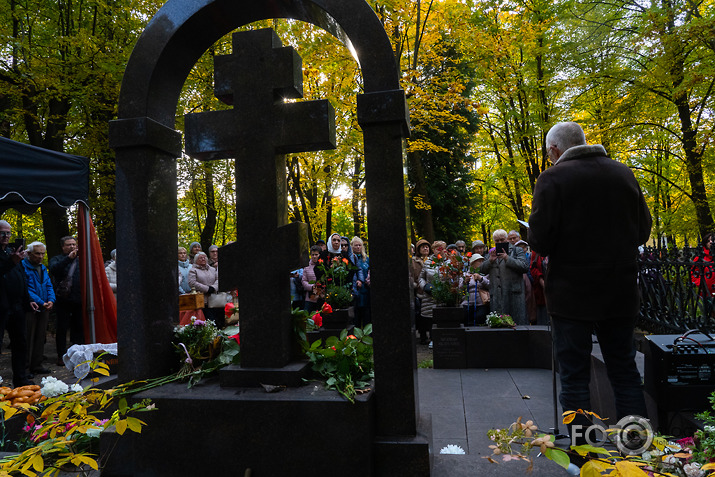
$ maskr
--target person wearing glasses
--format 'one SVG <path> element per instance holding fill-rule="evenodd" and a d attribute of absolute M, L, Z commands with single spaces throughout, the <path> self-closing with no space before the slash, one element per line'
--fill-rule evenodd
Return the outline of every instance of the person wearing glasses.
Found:
<path fill-rule="evenodd" d="M 633 173 L 626 165 L 611 159 L 602 145 L 588 145 L 582 127 L 574 122 L 563 122 L 551 127 L 544 144 L 554 165 L 540 173 L 535 186 L 529 225 L 529 240 L 532 250 L 549 259 L 544 284 L 547 310 L 551 317 L 554 344 L 561 383 L 560 401 L 564 410 L 592 409 L 589 390 L 592 343 L 592 333 L 596 334 L 615 396 L 616 421 L 628 415 L 647 417 L 640 375 L 635 361 L 634 328 L 639 313 L 638 264 L 638 246 L 646 242 L 650 235 L 652 220 L 643 193 Z M 589 237 L 590 243 L 609 244 L 607 253 L 591 255 L 585 260 L 583 243 L 573 237 Z M 590 424 L 579 415 L 569 426 Z"/>
<path fill-rule="evenodd" d="M 67 331 L 69 330 L 70 341 L 72 345 L 77 344 L 85 344 L 81 294 L 80 271 L 81 267 L 76 237 L 66 236 L 60 239 L 62 254 L 52 257 L 49 261 L 48 268 L 54 280 L 56 299 L 55 308 L 57 321 L 56 332 L 57 366 L 64 367 L 63 357 L 67 350 Z"/>
<path fill-rule="evenodd" d="M 4 335 L 4 329 L 7 328 L 12 348 L 11 362 L 14 387 L 30 384 L 35 384 L 27 377 L 27 350 L 25 313 L 31 310 L 29 296 L 23 268 L 20 264 L 26 255 L 21 245 L 15 247 L 9 243 L 12 236 L 11 226 L 6 220 L 0 220 L 0 321 L 2 325 L 0 340 Z"/>

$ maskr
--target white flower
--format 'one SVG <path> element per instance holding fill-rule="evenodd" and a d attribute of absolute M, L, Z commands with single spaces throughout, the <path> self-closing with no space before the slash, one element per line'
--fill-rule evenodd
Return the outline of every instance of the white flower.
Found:
<path fill-rule="evenodd" d="M 440 450 L 440 454 L 466 454 L 464 450 L 459 446 L 451 444 L 450 444 Z"/>
<path fill-rule="evenodd" d="M 687 477 L 703 477 L 706 473 L 700 469 L 700 463 L 693 463 L 691 464 L 685 464 L 683 468 Z"/>
<path fill-rule="evenodd" d="M 62 381 L 58 380 L 53 376 L 43 377 L 41 383 L 42 385 L 41 394 L 47 397 L 53 397 L 69 392 L 69 386 Z"/>
<path fill-rule="evenodd" d="M 73 392 L 83 392 L 83 389 L 81 385 L 76 383 L 74 384 L 72 384 L 69 389 Z"/>
<path fill-rule="evenodd" d="M 704 428 L 705 431 L 709 433 L 715 433 L 715 426 L 707 425 L 705 425 Z"/>

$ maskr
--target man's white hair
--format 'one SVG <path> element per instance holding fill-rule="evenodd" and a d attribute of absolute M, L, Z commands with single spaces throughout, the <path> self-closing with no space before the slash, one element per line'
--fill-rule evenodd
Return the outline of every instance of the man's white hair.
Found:
<path fill-rule="evenodd" d="M 580 125 L 574 122 L 560 122 L 552 127 L 547 134 L 546 139 L 546 145 L 547 149 L 551 146 L 557 147 L 562 153 L 574 146 L 586 145 L 585 135 Z"/>
<path fill-rule="evenodd" d="M 42 242 L 36 241 L 31 243 L 27 246 L 26 251 L 29 253 L 34 252 L 35 247 L 40 247 L 45 249 L 46 251 L 46 246 Z"/>
<path fill-rule="evenodd" d="M 5 220 L 0 220 L 0 225 L 3 225 L 8 227 L 11 228 L 11 227 L 10 223 Z"/>
<path fill-rule="evenodd" d="M 495 240 L 495 241 L 499 238 L 501 238 L 506 239 L 508 236 L 507 232 L 503 229 L 498 229 L 493 232 L 493 240 Z"/>

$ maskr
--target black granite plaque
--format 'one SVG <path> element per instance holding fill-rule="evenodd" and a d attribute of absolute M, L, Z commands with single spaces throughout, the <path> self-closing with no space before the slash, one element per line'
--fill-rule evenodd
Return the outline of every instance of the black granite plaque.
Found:
<path fill-rule="evenodd" d="M 434 369 L 462 369 L 467 367 L 466 350 L 466 334 L 464 328 L 439 328 L 435 326 L 432 330 Z"/>

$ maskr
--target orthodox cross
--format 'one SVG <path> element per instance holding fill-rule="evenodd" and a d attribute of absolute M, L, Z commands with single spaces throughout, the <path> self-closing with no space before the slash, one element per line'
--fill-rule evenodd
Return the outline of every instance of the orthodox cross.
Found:
<path fill-rule="evenodd" d="M 288 222 L 287 204 L 286 153 L 331 149 L 335 147 L 334 110 L 327 100 L 295 102 L 286 101 L 302 97 L 302 60 L 292 47 L 284 47 L 275 32 L 269 29 L 233 33 L 233 54 L 215 57 L 215 96 L 233 109 L 185 115 L 186 153 L 201 160 L 235 157 L 237 241 L 220 248 L 219 286 L 221 290 L 238 289 L 240 306 L 241 346 L 241 368 L 283 368 L 291 362 L 291 350 L 295 339 L 291 321 L 289 272 L 304 264 L 308 245 L 305 224 Z"/>

